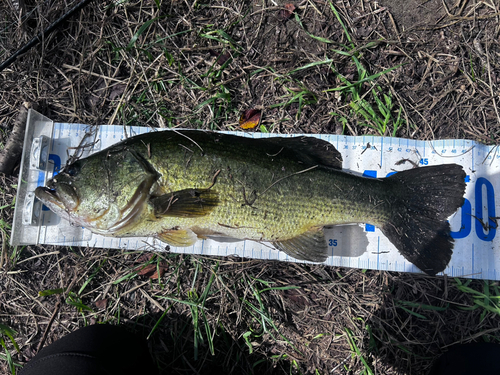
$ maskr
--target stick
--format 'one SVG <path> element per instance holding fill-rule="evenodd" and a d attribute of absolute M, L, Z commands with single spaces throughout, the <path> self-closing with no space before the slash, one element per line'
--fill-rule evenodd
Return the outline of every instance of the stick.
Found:
<path fill-rule="evenodd" d="M 36 353 L 37 352 L 38 354 L 43 347 L 43 346 L 47 338 L 50 329 L 59 311 L 61 305 L 61 301 L 62 299 L 60 295 L 59 298 L 56 303 L 53 313 L 44 331 L 42 338 L 37 347 Z"/>

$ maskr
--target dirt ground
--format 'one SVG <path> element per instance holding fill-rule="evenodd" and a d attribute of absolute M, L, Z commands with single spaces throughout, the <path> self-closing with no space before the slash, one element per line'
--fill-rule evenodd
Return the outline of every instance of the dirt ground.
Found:
<path fill-rule="evenodd" d="M 0 144 L 6 144 L 22 103 L 29 102 L 54 121 L 90 124 L 120 124 L 238 131 L 240 112 L 250 108 L 262 109 L 262 125 L 251 131 L 290 133 L 379 134 L 416 139 L 468 138 L 495 145 L 500 139 L 499 93 L 500 77 L 500 6 L 498 1 L 438 0 L 420 1 L 312 0 L 290 3 L 279 1 L 93 1 L 0 73 Z M 8 375 L 12 361 L 19 370 L 41 347 L 85 325 L 103 322 L 126 325 L 129 329 L 147 336 L 153 357 L 164 374 L 204 374 L 216 372 L 235 374 L 425 374 L 434 359 L 454 343 L 500 341 L 498 309 L 478 303 L 478 295 L 499 297 L 498 283 L 400 273 L 240 259 L 131 252 L 104 249 L 33 246 L 10 248 L 9 243 L 18 169 L 10 176 L 0 177 L 2 251 L 0 275 L 0 323 L 12 328 L 19 352 L 4 334 L 6 350 L 0 351 L 0 371 Z M 0 63 L 76 4 L 62 0 L 26 0 L 21 2 L 0 2 Z M 374 91 L 390 98 L 391 119 L 384 129 L 352 108 L 355 95 L 379 110 Z M 371 77 L 347 90 L 331 90 Z"/>

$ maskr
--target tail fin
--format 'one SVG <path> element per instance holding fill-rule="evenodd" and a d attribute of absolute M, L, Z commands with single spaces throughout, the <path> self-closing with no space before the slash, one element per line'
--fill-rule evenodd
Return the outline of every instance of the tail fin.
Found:
<path fill-rule="evenodd" d="M 396 173 L 386 179 L 387 183 L 393 185 L 396 201 L 394 206 L 399 208 L 395 210 L 391 220 L 381 228 L 382 232 L 398 249 L 403 256 L 427 274 L 434 275 L 444 270 L 451 259 L 453 244 L 453 240 L 450 234 L 450 224 L 445 220 L 464 204 L 465 180 L 466 174 L 460 165 L 454 164 L 441 165 L 417 168 Z"/>

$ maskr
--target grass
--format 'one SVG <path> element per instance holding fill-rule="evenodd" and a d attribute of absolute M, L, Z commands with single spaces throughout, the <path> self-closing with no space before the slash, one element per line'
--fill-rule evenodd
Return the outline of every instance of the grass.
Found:
<path fill-rule="evenodd" d="M 357 344 L 357 341 L 353 333 L 349 328 L 345 328 L 345 334 L 351 350 L 353 358 L 357 358 L 363 365 L 364 369 L 361 373 L 362 374 L 373 375 L 374 373 L 365 357 L 362 353 Z"/>
<path fill-rule="evenodd" d="M 341 25 L 350 44 L 344 46 L 345 50 L 332 50 L 336 53 L 350 57 L 356 68 L 358 79 L 356 82 L 350 82 L 340 74 L 338 76 L 344 86 L 326 90 L 327 92 L 336 91 L 341 93 L 346 97 L 350 99 L 349 106 L 353 110 L 349 113 L 360 119 L 359 125 L 369 127 L 377 131 L 379 135 L 383 136 L 387 135 L 396 136 L 397 131 L 404 123 L 404 119 L 401 118 L 402 110 L 401 105 L 396 111 L 391 92 L 385 93 L 382 87 L 375 82 L 378 78 L 400 67 L 401 64 L 375 74 L 370 75 L 368 71 L 359 60 L 359 53 L 355 46 L 349 33 L 334 5 L 329 1 L 330 7 Z M 348 118 L 344 115 L 332 111 L 332 115 L 339 117 L 342 124 L 346 124 Z M 375 45 L 375 43 L 369 43 L 361 49 L 366 49 Z M 364 85 L 369 85 L 367 90 Z M 371 101 L 366 98 L 371 97 Z"/>
<path fill-rule="evenodd" d="M 14 375 L 16 374 L 16 369 L 19 365 L 15 363 L 13 359 L 7 344 L 9 341 L 18 353 L 20 351 L 19 347 L 14 337 L 16 336 L 16 332 L 12 329 L 6 325 L 0 323 L 0 344 L 4 351 L 4 355 L 0 355 L 0 358 L 4 359 L 7 363 L 8 368 L 11 374 Z"/>
<path fill-rule="evenodd" d="M 8 210 L 14 211 L 16 199 L 14 195 L 10 201 L 0 206 L 0 233 L 2 241 L 0 252 L 0 269 L 8 259 L 14 264 L 18 261 L 19 255 L 22 250 L 22 247 L 19 252 L 17 248 L 11 249 L 10 244 L 10 234 L 12 230 L 11 222 L 4 219 L 3 211 L 4 213 Z M 11 188 L 17 189 L 17 185 L 11 185 Z M 1 191 L 2 194 L 5 194 L 5 191 Z"/>
<path fill-rule="evenodd" d="M 195 286 L 198 273 L 201 268 L 200 264 L 197 261 L 196 265 L 196 269 L 192 284 L 192 288 L 188 293 L 188 298 L 193 303 L 189 305 L 190 308 L 194 331 L 194 359 L 198 361 L 198 356 L 199 344 L 204 344 L 204 335 L 201 327 L 203 326 L 207 341 L 210 353 L 214 356 L 214 345 L 213 340 L 214 334 L 210 328 L 210 324 L 204 311 L 205 304 L 211 288 L 213 284 L 219 264 L 217 263 L 211 273 L 210 279 L 201 295 L 199 296 L 194 287 Z"/>
<path fill-rule="evenodd" d="M 219 86 L 218 90 L 213 96 L 197 105 L 193 110 L 195 114 L 200 113 L 199 110 L 206 106 L 209 108 L 210 114 L 210 120 L 207 126 L 212 130 L 220 129 L 221 121 L 228 120 L 228 116 L 234 114 L 231 108 L 231 96 L 228 90 L 223 86 Z M 198 122 L 197 120 L 194 121 Z"/>
<path fill-rule="evenodd" d="M 359 126 L 364 126 L 372 129 L 382 136 L 390 135 L 395 136 L 400 128 L 404 125 L 405 121 L 402 117 L 402 107 L 396 104 L 390 91 L 385 90 L 378 82 L 379 78 L 399 68 L 401 64 L 371 75 L 368 70 L 361 62 L 361 51 L 370 49 L 378 45 L 378 42 L 370 42 L 358 48 L 353 41 L 348 30 L 334 5 L 329 1 L 330 7 L 341 27 L 348 42 L 347 44 L 341 44 L 325 38 L 315 36 L 306 29 L 297 13 L 295 15 L 296 21 L 309 37 L 320 42 L 330 44 L 337 44 L 344 49 L 330 49 L 335 54 L 350 58 L 357 72 L 357 80 L 352 82 L 335 69 L 333 58 L 328 58 L 321 61 L 312 62 L 292 70 L 289 74 L 295 73 L 327 64 L 343 85 L 337 87 L 324 90 L 323 93 L 338 92 L 342 99 L 350 109 L 346 112 L 342 107 L 331 113 L 343 126 L 345 132 L 346 124 L 356 119 Z M 295 83 L 300 89 L 288 89 L 290 99 L 282 103 L 272 105 L 271 108 L 285 106 L 298 102 L 299 106 L 296 117 L 297 121 L 304 106 L 318 103 L 317 95 L 296 81 Z"/>
<path fill-rule="evenodd" d="M 470 296 L 473 303 L 471 306 L 459 307 L 464 310 L 474 310 L 478 309 L 482 310 L 480 317 L 481 323 L 485 318 L 488 313 L 492 313 L 496 315 L 500 315 L 500 289 L 497 282 L 484 280 L 483 283 L 482 291 L 475 290 L 474 288 L 470 287 L 472 280 L 462 280 L 455 277 L 455 287 L 462 292 Z"/>
<path fill-rule="evenodd" d="M 424 320 L 428 320 L 428 318 L 424 315 L 416 311 L 437 311 L 435 312 L 446 311 L 450 305 L 444 306 L 434 306 L 426 304 L 418 303 L 411 301 L 397 300 L 395 306 L 418 318 Z"/>
<path fill-rule="evenodd" d="M 300 83 L 296 81 L 294 87 L 285 87 L 288 92 L 283 98 L 287 100 L 283 102 L 271 105 L 269 108 L 287 107 L 294 103 L 298 103 L 298 108 L 295 117 L 298 121 L 304 108 L 304 107 L 313 104 L 317 104 L 318 100 L 315 94 Z"/>
<path fill-rule="evenodd" d="M 176 78 L 166 81 L 160 75 L 154 80 L 137 96 L 133 96 L 134 104 L 122 105 L 120 110 L 121 116 L 126 124 L 149 123 L 158 114 L 168 128 L 187 123 L 196 128 L 206 127 L 212 130 L 223 129 L 224 123 L 236 122 L 239 110 L 232 100 L 231 90 L 224 84 L 223 73 L 243 52 L 241 45 L 230 35 L 229 30 L 241 21 L 235 21 L 224 29 L 214 24 L 206 25 L 198 31 L 190 29 L 159 38 L 153 43 L 138 45 L 139 40 L 147 38 L 147 34 L 157 23 L 161 22 L 161 17 L 154 17 L 144 22 L 134 33 L 124 50 L 129 53 L 144 53 L 152 64 L 160 57 L 153 50 L 167 40 L 185 34 L 196 33 L 198 37 L 223 46 L 223 50 L 216 50 L 219 57 L 213 59 L 207 70 L 193 79 L 183 73 L 181 64 L 168 48 L 162 46 L 162 52 L 166 59 L 169 67 L 177 66 Z M 343 50 L 331 49 L 334 54 L 349 57 L 357 70 L 358 81 L 351 82 L 335 69 L 332 58 L 309 63 L 285 73 L 275 73 L 275 79 L 284 87 L 286 94 L 281 97 L 279 102 L 268 105 L 267 109 L 286 108 L 296 104 L 295 121 L 299 121 L 305 108 L 320 105 L 325 99 L 324 95 L 334 91 L 339 92 L 349 109 L 347 111 L 342 107 L 329 113 L 343 125 L 345 131 L 346 124 L 356 120 L 360 126 L 372 128 L 380 135 L 395 135 L 405 122 L 402 116 L 402 108 L 395 103 L 392 93 L 384 89 L 377 81 L 380 77 L 398 68 L 399 65 L 371 75 L 361 62 L 361 51 L 377 46 L 378 42 L 371 42 L 360 48 L 356 47 L 343 21 L 335 7 L 330 1 L 329 6 L 340 24 L 349 43 L 341 46 Z M 175 116 L 173 111 L 153 98 L 151 91 L 164 92 L 165 94 L 179 83 L 188 91 L 200 90 L 202 98 L 193 107 L 193 113 L 184 117 Z M 305 83 L 292 77 L 295 74 L 327 63 L 343 84 L 339 87 L 323 90 L 322 94 L 312 89 Z M 295 20 L 311 39 L 328 44 L 340 44 L 315 35 L 307 30 L 297 13 L 294 14 Z M 265 133 L 269 128 L 262 124 L 260 130 Z M 225 56 L 219 64 L 221 56 Z M 252 72 L 247 77 L 252 78 Z"/>
<path fill-rule="evenodd" d="M 247 310 L 257 324 L 257 328 L 249 327 L 251 329 L 242 335 L 251 353 L 253 349 L 252 346 L 252 341 L 260 337 L 265 334 L 267 334 L 276 340 L 275 334 L 291 346 L 294 350 L 298 351 L 290 341 L 281 333 L 262 298 L 263 293 L 272 291 L 296 289 L 298 288 L 293 286 L 281 287 L 274 287 L 268 282 L 260 279 L 250 280 L 244 277 L 244 283 L 251 292 L 257 303 L 253 302 L 247 298 L 242 300 Z M 260 290 L 258 288 L 259 283 L 267 287 Z"/>

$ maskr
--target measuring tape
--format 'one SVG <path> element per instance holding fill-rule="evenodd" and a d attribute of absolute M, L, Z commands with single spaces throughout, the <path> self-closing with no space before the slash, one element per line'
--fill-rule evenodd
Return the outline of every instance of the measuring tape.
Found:
<path fill-rule="evenodd" d="M 353 136 L 323 135 L 309 135 L 332 143 L 343 156 L 343 170 L 370 178 L 384 178 L 398 171 L 421 166 L 453 163 L 462 165 L 467 175 L 464 205 L 449 219 L 455 244 L 451 261 L 444 271 L 448 276 L 500 280 L 500 248 L 497 236 L 496 199 L 495 192 L 500 180 L 500 153 L 496 146 L 487 146 L 468 140 L 419 141 L 406 139 L 369 136 Z M 77 124 L 55 123 L 31 110 L 29 117 L 21 175 L 16 204 L 12 244 L 48 244 L 70 246 L 85 246 L 134 250 L 165 250 L 167 245 L 155 238 L 114 238 L 97 235 L 84 228 L 75 227 L 40 205 L 32 192 L 60 170 L 69 158 L 68 150 L 74 150 L 83 144 L 89 145 L 81 156 L 103 149 L 125 138 L 151 131 L 146 127 L 103 126 L 95 127 Z M 407 272 L 420 272 L 415 266 L 404 259 L 378 228 L 371 225 L 344 225 L 324 229 L 330 252 L 325 265 Z M 175 253 L 233 256 L 300 262 L 277 250 L 270 244 L 251 241 L 229 242 L 219 242 L 212 240 L 201 240 L 191 247 L 167 247 Z M 273 134 L 232 132 L 225 133 L 256 138 L 278 136 Z M 300 136 L 302 134 L 278 135 L 284 137 Z"/>

